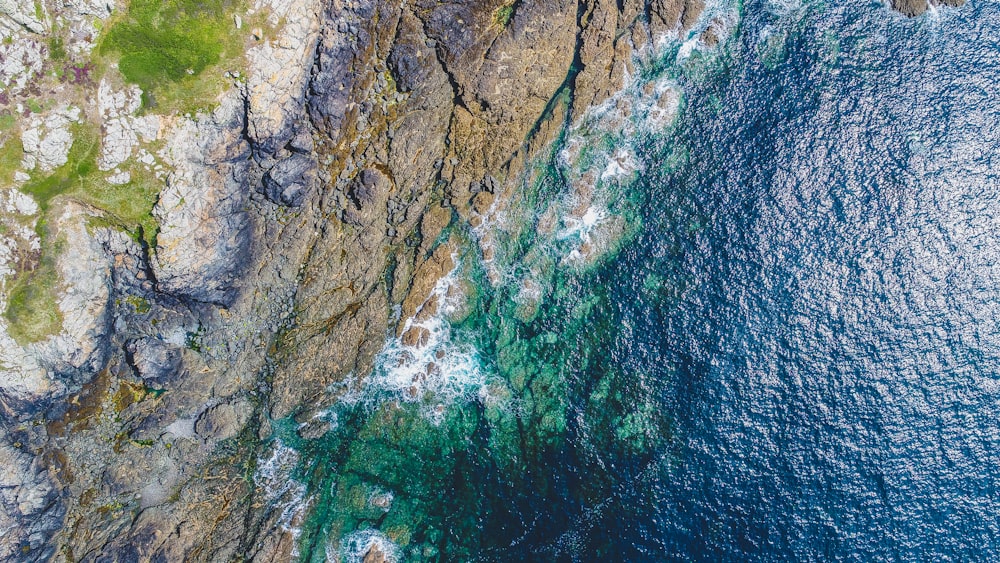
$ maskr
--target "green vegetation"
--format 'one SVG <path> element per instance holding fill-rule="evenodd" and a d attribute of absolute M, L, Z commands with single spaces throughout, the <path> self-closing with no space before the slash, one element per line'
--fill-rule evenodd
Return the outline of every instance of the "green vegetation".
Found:
<path fill-rule="evenodd" d="M 25 184 L 22 190 L 33 196 L 43 210 L 47 210 L 52 199 L 57 196 L 81 188 L 97 170 L 96 159 L 99 147 L 96 131 L 81 126 L 73 127 L 74 141 L 68 154 L 68 162 L 56 170 L 49 176 L 35 178 Z"/>
<path fill-rule="evenodd" d="M 13 114 L 9 113 L 0 114 L 0 131 L 5 131 L 10 129 L 16 124 L 17 120 Z"/>
<path fill-rule="evenodd" d="M 99 54 L 107 56 L 117 56 L 119 68 L 127 80 L 140 86 L 144 92 L 144 101 L 147 107 L 156 107 L 159 112 L 177 111 L 188 112 L 210 107 L 226 85 L 222 75 L 228 65 L 234 66 L 244 52 L 243 40 L 233 22 L 232 13 L 243 6 L 240 0 L 131 0 L 127 11 L 111 24 L 100 43 Z"/>
<path fill-rule="evenodd" d="M 204 334 L 204 327 L 199 324 L 198 328 L 194 331 L 187 331 L 185 339 L 185 347 L 193 351 L 201 353 L 202 349 L 202 342 Z"/>
<path fill-rule="evenodd" d="M 496 9 L 493 14 L 493 25 L 501 31 L 503 31 L 509 25 L 514 13 L 516 0 L 506 0 L 503 4 Z"/>
<path fill-rule="evenodd" d="M 98 133 L 92 126 L 81 124 L 73 127 L 75 140 L 69 152 L 67 163 L 47 176 L 33 178 L 22 187 L 23 191 L 33 196 L 44 214 L 48 212 L 54 198 L 58 196 L 68 196 L 104 211 L 108 215 L 100 224 L 120 228 L 131 232 L 152 244 L 158 226 L 151 213 L 158 196 L 160 185 L 153 175 L 140 170 L 132 171 L 133 181 L 122 185 L 114 185 L 106 182 L 96 163 L 99 149 Z M 35 269 L 20 272 L 13 280 L 8 305 L 4 315 L 9 322 L 11 336 L 21 345 L 41 340 L 59 330 L 62 321 L 56 301 L 59 280 L 55 265 L 62 245 L 52 243 L 46 222 L 42 219 L 37 230 L 41 240 L 42 254 Z M 0 173 L 12 175 L 22 155 L 21 144 L 11 140 L 0 151 Z"/>
<path fill-rule="evenodd" d="M 59 281 L 55 258 L 62 249 L 62 240 L 54 243 L 49 243 L 33 270 L 22 272 L 14 279 L 10 289 L 7 308 L 4 314 L 9 323 L 8 333 L 18 343 L 22 345 L 39 341 L 59 331 L 62 325 L 62 317 L 56 301 L 56 291 Z M 42 224 L 39 230 L 43 230 L 47 227 Z"/>
<path fill-rule="evenodd" d="M 126 298 L 126 302 L 131 306 L 137 314 L 147 314 L 151 309 L 151 304 L 144 298 L 135 295 L 131 295 Z"/>
<path fill-rule="evenodd" d="M 81 124 L 73 128 L 74 142 L 69 152 L 67 163 L 47 176 L 33 179 L 24 185 L 22 190 L 32 195 L 44 212 L 48 209 L 53 198 L 65 194 L 104 211 L 121 227 L 131 232 L 136 232 L 140 229 L 150 238 L 156 231 L 157 224 L 151 213 L 157 199 L 161 183 L 151 174 L 137 168 L 131 170 L 132 180 L 126 184 L 118 185 L 108 183 L 104 178 L 105 174 L 98 169 L 96 161 L 100 146 L 97 131 L 89 125 Z"/>
<path fill-rule="evenodd" d="M 23 156 L 23 147 L 19 137 L 8 138 L 0 148 L 0 181 L 5 185 L 9 185 L 13 181 L 14 175 L 21 163 Z M 0 117 L 0 130 L 7 130 L 5 116 Z"/>
<path fill-rule="evenodd" d="M 49 54 L 51 59 L 55 61 L 61 61 L 65 59 L 67 54 L 64 44 L 64 41 L 62 37 L 55 32 L 49 39 Z"/>

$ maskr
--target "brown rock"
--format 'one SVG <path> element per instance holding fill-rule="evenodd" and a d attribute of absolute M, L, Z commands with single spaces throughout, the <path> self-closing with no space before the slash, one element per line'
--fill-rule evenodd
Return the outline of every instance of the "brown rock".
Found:
<path fill-rule="evenodd" d="M 377 544 L 370 547 L 363 559 L 363 563 L 387 563 L 388 560 Z"/>
<path fill-rule="evenodd" d="M 650 31 L 654 38 L 660 36 L 674 29 L 680 21 L 682 28 L 687 29 L 696 22 L 704 8 L 704 0 L 653 0 L 648 4 L 649 10 Z"/>
<path fill-rule="evenodd" d="M 423 327 L 416 326 L 409 329 L 401 336 L 401 341 L 404 346 L 411 347 L 422 347 L 427 344 L 429 337 L 429 331 Z"/>
<path fill-rule="evenodd" d="M 494 202 L 495 198 L 494 194 L 485 191 L 477 194 L 473 199 L 473 207 L 476 213 L 483 215 L 487 213 Z"/>
<path fill-rule="evenodd" d="M 419 309 L 428 299 L 432 290 L 439 280 L 449 273 L 454 267 L 454 261 L 452 257 L 453 249 L 452 244 L 445 244 L 438 247 L 430 257 L 417 266 L 409 293 L 402 303 L 402 310 L 401 321 L 414 317 Z"/>
<path fill-rule="evenodd" d="M 930 5 L 945 5 L 955 7 L 964 5 L 965 0 L 892 0 L 892 7 L 896 10 L 909 17 L 913 17 L 924 13 Z"/>
<path fill-rule="evenodd" d="M 422 219 L 420 229 L 422 238 L 420 254 L 426 254 L 451 222 L 452 216 L 451 210 L 439 205 L 434 205 L 427 210 Z"/>

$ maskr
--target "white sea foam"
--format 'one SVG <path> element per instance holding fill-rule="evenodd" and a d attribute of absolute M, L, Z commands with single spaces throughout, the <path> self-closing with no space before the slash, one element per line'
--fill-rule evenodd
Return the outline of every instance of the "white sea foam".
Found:
<path fill-rule="evenodd" d="M 607 219 L 608 213 L 605 209 L 592 205 L 588 207 L 583 215 L 579 217 L 567 216 L 563 218 L 565 226 L 557 235 L 558 240 L 577 239 L 582 242 L 590 242 L 593 230 Z"/>
<path fill-rule="evenodd" d="M 265 501 L 278 513 L 278 525 L 286 532 L 290 533 L 296 546 L 302 530 L 295 521 L 304 514 L 310 504 L 306 498 L 306 486 L 292 477 L 292 473 L 299 462 L 300 457 L 297 451 L 283 444 L 280 440 L 275 440 L 270 457 L 259 464 L 254 476 L 254 482 L 258 491 L 263 494 Z"/>
<path fill-rule="evenodd" d="M 780 18 L 794 17 L 799 15 L 804 11 L 806 6 L 803 0 L 768 0 L 765 5 L 768 12 Z"/>
<path fill-rule="evenodd" d="M 298 430 L 304 429 L 312 424 L 319 423 L 326 423 L 326 428 L 325 432 L 336 430 L 339 425 L 339 418 L 335 404 L 334 406 L 321 410 L 315 412 L 312 416 L 309 421 L 300 423 L 297 427 Z"/>
<path fill-rule="evenodd" d="M 335 545 L 328 544 L 326 548 L 326 563 L 363 563 L 365 557 L 373 547 L 380 551 L 388 562 L 396 562 L 400 560 L 400 548 L 380 531 L 371 529 L 357 531 L 349 535 L 342 541 L 339 550 Z"/>
<path fill-rule="evenodd" d="M 601 175 L 602 180 L 612 179 L 630 175 L 640 169 L 640 165 L 632 151 L 626 148 L 620 148 L 615 153 L 608 161 L 607 165 Z"/>
<path fill-rule="evenodd" d="M 680 88 L 673 81 L 661 80 L 655 84 L 652 95 L 645 102 L 645 116 L 643 124 L 646 130 L 656 133 L 666 130 L 676 119 L 680 112 L 682 96 Z"/>
<path fill-rule="evenodd" d="M 381 402 L 388 399 L 414 403 L 428 403 L 432 405 L 427 414 L 436 419 L 442 412 L 444 405 L 456 400 L 474 398 L 486 380 L 477 350 L 470 343 L 456 342 L 451 324 L 448 317 L 455 313 L 464 298 L 460 291 L 459 277 L 460 265 L 454 256 L 456 267 L 436 283 L 424 307 L 436 301 L 438 311 L 422 319 L 420 308 L 414 317 L 405 320 L 400 334 L 404 335 L 412 329 L 421 331 L 424 335 L 418 342 L 407 345 L 401 337 L 393 336 L 388 339 L 382 351 L 376 356 L 376 369 L 364 382 L 360 393 L 348 393 L 343 399 L 349 403 Z"/>
<path fill-rule="evenodd" d="M 682 43 L 677 55 L 677 61 L 681 62 L 685 60 L 697 49 L 702 45 L 700 37 L 696 36 L 693 36 Z"/>

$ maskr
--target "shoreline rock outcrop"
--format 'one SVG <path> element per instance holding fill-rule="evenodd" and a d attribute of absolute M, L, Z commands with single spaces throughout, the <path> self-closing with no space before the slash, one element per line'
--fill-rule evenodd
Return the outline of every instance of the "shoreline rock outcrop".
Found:
<path fill-rule="evenodd" d="M 69 67 L 66 80 L 112 104 L 78 104 L 84 116 L 101 113 L 101 172 L 128 182 L 116 168 L 133 159 L 162 184 L 152 214 L 159 231 L 131 236 L 113 224 L 114 213 L 78 202 L 71 192 L 50 201 L 53 236 L 65 238 L 55 295 L 61 317 L 57 334 L 26 346 L 15 342 L 0 319 L 0 560 L 288 560 L 297 546 L 293 523 L 303 518 L 288 506 L 300 489 L 264 492 L 251 475 L 275 419 L 314 420 L 350 378 L 364 379 L 389 334 L 414 347 L 427 341 L 426 330 L 398 334 L 429 300 L 437 282 L 454 267 L 449 242 L 457 226 L 476 228 L 491 209 L 514 198 L 527 167 L 572 121 L 622 88 L 636 52 L 652 47 L 660 36 L 693 26 L 704 9 L 701 0 L 502 0 L 390 1 L 255 0 L 252 9 L 267 18 L 268 33 L 247 30 L 246 67 L 211 112 L 189 115 L 142 115 L 137 90 L 117 92 L 115 83 L 90 79 L 91 67 Z M 51 21 L 67 22 L 69 53 L 91 53 L 98 28 L 125 3 L 101 0 L 46 2 L 37 13 L 15 2 L 0 2 L 0 31 L 27 39 L 0 48 L 21 62 L 0 69 L 10 88 L 0 100 L 26 109 L 33 81 L 42 75 Z M 79 117 L 63 106 L 41 109 L 23 146 L 31 163 L 12 178 L 10 190 L 65 164 L 74 142 L 70 127 Z M 25 241 L 4 243 L 0 257 L 39 256 L 31 235 L 42 212 L 34 205 L 9 204 Z M 909 16 L 927 11 L 927 1 L 892 0 L 893 7 Z M 364 559 L 381 560 L 387 556 L 373 548 Z M 963 0 L 942 0 L 933 4 L 960 5 Z"/>

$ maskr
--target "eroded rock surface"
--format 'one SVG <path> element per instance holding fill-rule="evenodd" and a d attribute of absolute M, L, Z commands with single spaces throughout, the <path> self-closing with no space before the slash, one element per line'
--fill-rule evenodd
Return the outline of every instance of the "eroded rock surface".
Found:
<path fill-rule="evenodd" d="M 205 303 L 227 304 L 232 302 L 238 279 L 246 264 L 250 241 L 250 221 L 246 207 L 248 199 L 247 179 L 250 148 L 242 134 L 245 116 L 242 98 L 235 93 L 226 98 L 214 113 L 194 119 L 183 119 L 165 135 L 169 142 L 163 153 L 172 168 L 154 213 L 160 225 L 153 265 L 159 290 Z"/>

